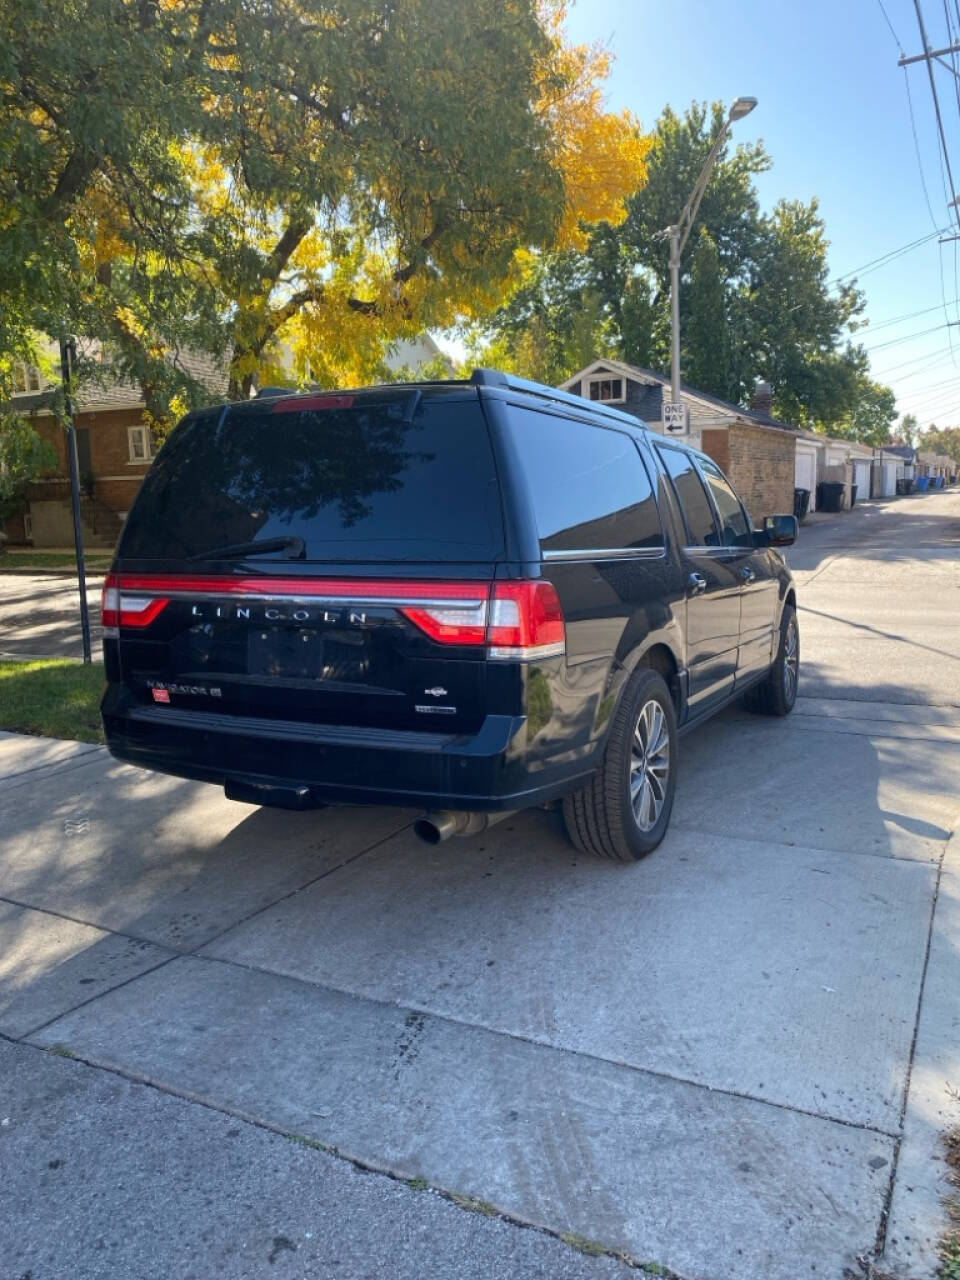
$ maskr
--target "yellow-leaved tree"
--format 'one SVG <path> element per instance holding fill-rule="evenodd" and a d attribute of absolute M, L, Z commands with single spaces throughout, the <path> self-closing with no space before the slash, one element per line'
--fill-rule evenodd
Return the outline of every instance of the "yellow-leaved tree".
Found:
<path fill-rule="evenodd" d="M 492 311 L 521 285 L 540 251 L 582 245 L 584 225 L 623 219 L 626 199 L 643 184 L 649 141 L 629 113 L 607 111 L 603 88 L 610 64 L 604 50 L 567 44 L 559 0 L 283 0 L 256 5 L 228 0 L 78 0 L 65 15 L 52 0 L 32 0 L 8 33 L 14 53 L 1 53 L 0 190 L 21 191 L 11 217 L 0 220 L 0 290 L 21 301 L 31 328 L 51 330 L 50 313 L 112 346 L 119 366 L 144 386 L 158 426 L 196 393 L 183 352 L 206 349 L 221 361 L 232 396 L 245 396 L 258 381 L 355 385 L 377 376 L 391 343 Z M 26 281 L 18 262 L 47 226 L 55 261 Z M 56 58 L 70 48 L 71 79 L 62 74 Z M 93 111 L 104 84 L 107 101 Z"/>

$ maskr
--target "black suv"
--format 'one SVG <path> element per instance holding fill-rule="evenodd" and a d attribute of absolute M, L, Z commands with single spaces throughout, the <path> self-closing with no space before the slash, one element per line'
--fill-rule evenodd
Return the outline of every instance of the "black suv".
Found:
<path fill-rule="evenodd" d="M 678 734 L 745 693 L 756 710 L 785 716 L 796 701 L 799 651 L 794 586 L 778 547 L 795 540 L 793 516 L 769 517 L 757 531 L 724 475 L 708 457 L 651 433 L 628 414 L 493 371 L 477 370 L 470 381 L 375 387 L 346 393 L 281 394 L 191 414 L 176 428 L 156 459 L 126 522 L 102 600 L 107 687 L 101 707 L 109 749 L 116 757 L 143 767 L 223 785 L 228 797 L 264 805 L 387 804 L 425 808 L 416 830 L 428 841 L 477 830 L 516 809 L 561 802 L 570 838 L 581 851 L 630 862 L 657 847 L 669 822 L 676 782 Z"/>

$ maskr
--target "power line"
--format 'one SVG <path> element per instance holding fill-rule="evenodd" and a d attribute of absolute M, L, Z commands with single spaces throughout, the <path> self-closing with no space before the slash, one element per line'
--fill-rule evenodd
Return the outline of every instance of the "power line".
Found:
<path fill-rule="evenodd" d="M 879 371 L 875 376 L 884 377 L 900 369 L 908 367 L 928 360 L 931 362 L 924 368 L 929 368 L 938 361 L 939 357 L 948 352 L 949 348 L 947 345 L 935 352 L 929 352 L 924 355 L 902 362 L 885 370 Z M 917 370 L 914 372 L 919 373 L 926 370 Z M 913 374 L 905 376 L 915 376 Z"/>
<path fill-rule="evenodd" d="M 916 117 L 914 113 L 914 101 L 910 91 L 910 77 L 905 66 L 904 71 L 904 87 L 906 91 L 906 107 L 910 114 L 910 131 L 914 137 L 914 150 L 916 154 L 916 167 L 919 171 L 920 177 L 920 186 L 923 190 L 923 197 L 927 205 L 927 210 L 932 222 L 935 228 L 938 223 L 931 202 L 931 195 L 927 188 L 927 179 L 923 171 L 923 158 L 920 154 L 920 141 L 916 133 Z"/>
<path fill-rule="evenodd" d="M 864 330 L 871 333 L 884 328 L 892 326 L 934 311 L 940 310 L 942 303 L 936 303 L 929 307 L 876 322 L 868 321 Z M 960 301 L 960 292 L 957 297 L 949 300 L 949 306 Z"/>
<path fill-rule="evenodd" d="M 947 323 L 934 326 L 921 331 L 917 331 L 892 339 L 868 346 L 862 348 L 867 352 L 882 350 L 909 341 L 926 336 L 944 329 L 948 330 L 957 323 L 948 321 Z"/>
<path fill-rule="evenodd" d="M 890 251 L 848 272 L 833 278 L 830 284 L 837 284 L 854 276 L 861 276 L 886 265 L 890 261 L 902 256 L 927 243 L 945 232 L 947 228 L 937 228 L 936 230 L 921 237 L 907 244 Z"/>
<path fill-rule="evenodd" d="M 897 45 L 900 52 L 903 53 L 903 46 L 898 37 L 894 29 L 886 9 L 882 0 L 878 0 L 879 6 L 888 27 L 894 40 Z"/>
<path fill-rule="evenodd" d="M 925 55 L 924 60 L 927 68 L 933 100 L 942 153 L 950 188 L 949 204 L 956 218 L 960 219 L 956 206 L 953 202 L 957 197 L 957 191 L 951 168 L 939 98 L 933 66 L 933 59 L 924 21 L 920 0 L 913 0 Z"/>

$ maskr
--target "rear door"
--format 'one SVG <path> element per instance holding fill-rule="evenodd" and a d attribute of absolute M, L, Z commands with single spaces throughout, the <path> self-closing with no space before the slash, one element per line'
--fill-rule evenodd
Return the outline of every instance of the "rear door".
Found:
<path fill-rule="evenodd" d="M 405 390 L 260 402 L 193 418 L 177 429 L 152 467 L 125 526 L 118 557 L 120 663 L 123 681 L 136 701 L 228 716 L 398 729 L 474 731 L 483 720 L 486 661 L 471 629 L 482 625 L 495 565 L 505 552 L 500 494 L 487 428 L 476 392 L 424 393 Z"/>
<path fill-rule="evenodd" d="M 740 613 L 740 635 L 737 666 L 737 681 L 743 682 L 766 670 L 772 662 L 779 601 L 779 583 L 774 555 L 769 549 L 755 547 L 752 525 L 746 511 L 726 477 L 712 460 L 698 455 L 698 462 L 718 513 L 722 541 L 728 556 L 728 562 L 735 570 L 741 582 Z"/>
<path fill-rule="evenodd" d="M 670 477 L 683 520 L 686 541 L 680 552 L 687 597 L 686 610 L 686 659 L 688 671 L 688 704 L 691 717 L 698 715 L 731 694 L 736 676 L 740 629 L 740 600 L 741 578 L 728 550 L 723 545 L 715 510 L 690 452 L 682 448 L 658 444 L 656 448 Z"/>

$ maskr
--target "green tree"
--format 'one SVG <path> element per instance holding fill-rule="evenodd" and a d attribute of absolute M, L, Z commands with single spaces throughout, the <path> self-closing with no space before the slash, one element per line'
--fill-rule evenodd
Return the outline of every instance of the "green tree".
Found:
<path fill-rule="evenodd" d="M 960 428 L 955 427 L 939 428 L 934 424 L 929 427 L 917 440 L 917 446 L 925 451 L 931 451 L 951 457 L 960 466 Z"/>
<path fill-rule="evenodd" d="M 33 481 L 56 470 L 58 462 L 55 450 L 22 416 L 13 414 L 0 414 L 0 525 L 21 509 L 28 485 Z"/>
<path fill-rule="evenodd" d="M 719 252 L 715 241 L 706 227 L 701 227 L 692 262 L 690 294 L 690 313 L 685 338 L 686 345 L 685 380 L 692 385 L 723 398 L 728 398 L 740 389 L 731 386 L 731 369 L 726 288 Z"/>
<path fill-rule="evenodd" d="M 844 337 L 863 307 L 863 298 L 854 285 L 832 289 L 827 262 L 828 240 L 817 202 L 780 201 L 769 215 L 761 214 L 754 180 L 771 165 L 762 143 L 724 146 L 705 193 L 682 264 L 680 286 L 681 352 L 684 380 L 735 402 L 743 402 L 761 377 L 774 387 L 774 411 L 787 420 L 810 426 L 849 423 L 855 412 L 867 372 L 865 352 Z M 647 183 L 630 201 L 627 219 L 619 226 L 594 227 L 587 248 L 571 258 L 545 257 L 532 287 L 551 305 L 531 308 L 528 298 L 499 310 L 487 328 L 494 343 L 508 331 L 516 345 L 525 329 L 528 341 L 538 350 L 555 346 L 554 327 L 591 297 L 597 321 L 596 355 L 612 342 L 616 353 L 627 362 L 667 373 L 670 365 L 670 313 L 667 245 L 662 233 L 679 215 L 726 115 L 722 104 L 694 104 L 681 116 L 668 107 L 655 123 Z M 577 366 L 570 363 L 562 372 L 567 377 Z M 535 312 L 537 332 L 529 325 Z"/>
<path fill-rule="evenodd" d="M 915 448 L 919 429 L 917 417 L 911 413 L 907 413 L 901 419 L 896 434 L 904 443 Z"/>
<path fill-rule="evenodd" d="M 852 411 L 846 419 L 831 426 L 830 433 L 840 438 L 855 440 L 878 448 L 890 441 L 891 427 L 897 416 L 895 396 L 891 389 L 875 382 L 865 375 L 859 375 L 856 385 L 856 397 Z"/>
<path fill-rule="evenodd" d="M 234 395 L 243 394 L 270 367 L 280 339 L 293 351 L 297 379 L 317 376 L 329 383 L 363 378 L 377 368 L 390 342 L 455 319 L 461 310 L 488 307 L 515 278 L 517 251 L 578 243 L 580 222 L 622 218 L 625 198 L 643 179 L 648 145 L 630 114 L 605 111 L 600 90 L 609 64 L 604 52 L 564 44 L 559 0 L 392 0 L 300 0 L 264 5 L 238 0 L 79 0 L 65 7 L 56 0 L 0 0 L 0 275 L 1 350 L 13 350 L 31 328 L 58 335 L 65 327 L 111 344 L 119 370 L 140 383 L 156 418 L 177 394 L 196 395 L 177 353 L 190 346 L 221 355 Z"/>

